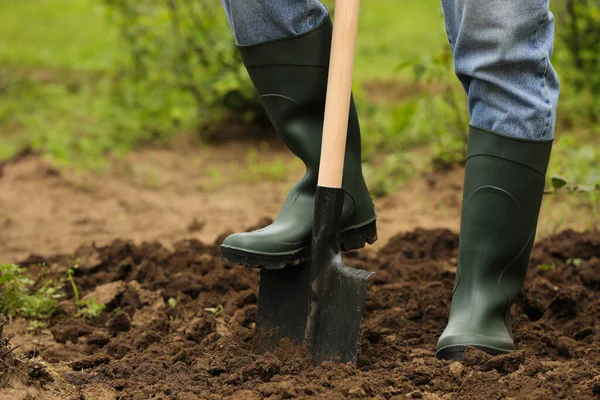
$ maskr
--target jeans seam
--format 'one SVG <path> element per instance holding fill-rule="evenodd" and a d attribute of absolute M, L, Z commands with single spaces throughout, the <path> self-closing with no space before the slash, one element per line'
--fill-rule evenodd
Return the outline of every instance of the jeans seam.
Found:
<path fill-rule="evenodd" d="M 552 116 L 552 106 L 548 103 L 551 101 L 547 86 L 547 74 L 549 70 L 550 64 L 550 57 L 547 51 L 539 44 L 540 34 L 545 21 L 547 20 L 547 13 L 545 18 L 541 20 L 535 32 L 534 45 L 543 53 L 544 57 L 545 68 L 542 77 L 543 93 L 545 94 L 544 98 L 545 102 L 549 105 L 550 117 L 543 116 L 546 123 L 542 135 L 544 138 L 547 134 L 551 126 Z M 544 3 L 544 0 L 541 1 Z"/>

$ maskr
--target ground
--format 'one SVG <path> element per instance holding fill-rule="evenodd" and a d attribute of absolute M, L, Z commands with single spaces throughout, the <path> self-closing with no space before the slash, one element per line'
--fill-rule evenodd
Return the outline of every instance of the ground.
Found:
<path fill-rule="evenodd" d="M 376 272 L 370 281 L 358 366 L 329 364 L 312 368 L 304 350 L 285 343 L 274 353 L 260 354 L 255 351 L 253 329 L 256 312 L 258 271 L 221 264 L 218 245 L 224 234 L 264 223 L 275 216 L 287 189 L 303 170 L 276 142 L 261 145 L 256 156 L 267 165 L 281 159 L 286 173 L 282 179 L 262 179 L 262 175 L 248 176 L 247 143 L 236 141 L 206 148 L 184 140 L 169 149 L 145 149 L 131 154 L 127 160 L 116 162 L 110 172 L 101 176 L 56 169 L 38 155 L 27 153 L 2 165 L 0 181 L 1 260 L 21 263 L 35 276 L 41 263 L 50 266 L 51 276 L 63 276 L 72 256 L 81 261 L 75 279 L 83 296 L 94 297 L 108 307 L 95 322 L 74 317 L 72 291 L 47 329 L 28 335 L 25 321 L 18 319 L 4 326 L 19 357 L 0 391 L 0 399 L 161 399 L 412 398 L 480 399 L 483 391 L 487 398 L 597 398 L 600 393 L 600 342 L 596 335 L 600 313 L 600 234 L 587 202 L 578 203 L 571 195 L 547 195 L 526 287 L 513 312 L 518 353 L 493 358 L 472 350 L 464 364 L 438 361 L 434 356 L 435 343 L 446 322 L 456 263 L 463 169 L 459 167 L 415 178 L 392 195 L 376 200 L 380 239 L 374 247 L 345 255 L 346 264 Z M 223 305 L 223 312 L 205 311 Z"/>
<path fill-rule="evenodd" d="M 263 144 L 257 152 L 257 158 L 265 165 L 278 165 L 277 160 L 281 162 L 276 180 L 270 175 L 252 171 L 254 161 L 248 161 L 248 149 L 256 147 L 256 143 L 236 139 L 217 146 L 201 146 L 187 138 L 168 149 L 144 149 L 131 154 L 124 162 L 115 163 L 110 173 L 103 175 L 89 174 L 54 168 L 42 158 L 34 154 L 25 154 L 0 166 L 0 261 L 17 262 L 32 253 L 47 255 L 72 253 L 80 244 L 94 242 L 102 246 L 117 238 L 141 241 L 158 241 L 168 247 L 176 240 L 192 238 L 211 244 L 224 232 L 238 231 L 256 223 L 263 217 L 275 218 L 290 186 L 303 174 L 303 166 L 275 140 Z M 376 199 L 379 239 L 373 249 L 381 249 L 396 233 L 409 231 L 415 228 L 446 228 L 458 232 L 464 169 L 457 167 L 449 170 L 430 173 L 412 180 L 392 195 Z M 600 226 L 600 218 L 585 194 L 564 193 L 546 196 L 538 230 L 541 237 L 569 228 L 584 230 Z"/>
<path fill-rule="evenodd" d="M 600 211 L 598 134 L 591 92 L 582 91 L 571 78 L 587 74 L 570 64 L 564 34 L 558 37 L 554 60 L 564 88 L 557 120 L 557 134 L 548 176 L 568 185 L 545 196 L 527 282 L 513 312 L 517 353 L 493 358 L 472 350 L 463 364 L 438 361 L 434 356 L 435 344 L 447 320 L 456 265 L 462 185 L 464 143 L 459 140 L 466 130 L 466 97 L 453 75 L 439 0 L 373 0 L 362 2 L 356 61 L 354 93 L 360 110 L 367 181 L 373 193 L 386 195 L 375 200 L 380 240 L 372 247 L 344 255 L 346 264 L 376 272 L 370 280 L 358 365 L 326 364 L 313 368 L 304 350 L 284 342 L 273 354 L 256 352 L 254 328 L 256 314 L 258 271 L 221 264 L 218 245 L 227 233 L 263 226 L 276 216 L 287 190 L 303 173 L 302 167 L 269 132 L 251 138 L 249 125 L 233 127 L 229 115 L 223 124 L 221 110 L 205 110 L 199 122 L 194 104 L 168 81 L 128 82 L 130 56 L 140 52 L 127 46 L 118 23 L 120 13 L 106 4 L 125 3 L 102 0 L 4 0 L 0 25 L 0 103 L 0 263 L 19 263 L 31 277 L 64 278 L 75 261 L 74 282 L 84 300 L 94 299 L 107 308 L 95 321 L 78 317 L 74 290 L 64 281 L 66 294 L 47 326 L 36 326 L 18 317 L 9 322 L 0 317 L 0 400 L 41 399 L 287 399 L 291 398 L 362 399 L 600 398 L 600 342 L 598 338 L 600 303 Z M 232 44 L 223 14 L 212 22 L 223 27 L 223 45 Z M 557 30 L 564 29 L 567 14 L 556 8 Z"/>

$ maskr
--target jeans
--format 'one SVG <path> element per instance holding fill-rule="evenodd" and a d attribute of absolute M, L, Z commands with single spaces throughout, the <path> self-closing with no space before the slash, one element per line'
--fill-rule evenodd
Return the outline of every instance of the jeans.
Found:
<path fill-rule="evenodd" d="M 549 0 L 441 0 L 447 35 L 454 57 L 455 71 L 467 94 L 471 125 L 517 138 L 536 140 L 553 139 L 559 91 L 559 83 L 557 75 L 550 61 L 554 42 L 554 18 L 549 9 Z M 327 16 L 328 10 L 317 0 L 221 0 L 238 45 L 250 45 L 272 40 L 281 39 L 304 33 L 318 26 Z"/>

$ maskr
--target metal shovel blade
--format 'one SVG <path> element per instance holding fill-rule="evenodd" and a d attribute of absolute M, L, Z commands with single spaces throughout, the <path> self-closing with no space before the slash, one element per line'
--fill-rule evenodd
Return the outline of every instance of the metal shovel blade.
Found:
<path fill-rule="evenodd" d="M 261 270 L 259 287 L 258 308 L 256 323 L 256 334 L 254 344 L 258 351 L 272 351 L 278 346 L 281 339 L 286 338 L 298 346 L 304 342 L 308 318 L 309 303 L 310 269 L 308 263 L 304 263 L 278 270 Z"/>
<path fill-rule="evenodd" d="M 344 265 L 340 255 L 339 230 L 344 198 L 344 189 L 317 187 L 311 261 L 311 295 L 309 343 L 314 364 L 318 365 L 324 361 L 356 362 L 359 345 L 368 279 L 373 273 L 367 271 L 350 268 Z"/>

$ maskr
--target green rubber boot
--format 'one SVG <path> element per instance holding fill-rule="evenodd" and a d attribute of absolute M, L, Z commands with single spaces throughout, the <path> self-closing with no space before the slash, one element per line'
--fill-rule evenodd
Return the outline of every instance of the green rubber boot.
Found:
<path fill-rule="evenodd" d="M 526 275 L 531 251 L 534 241 L 545 183 L 545 177 L 553 141 L 533 141 L 513 138 L 471 126 L 469 137 L 462 210 L 458 265 L 448 325 L 438 341 L 437 348 L 437 358 L 463 361 L 466 347 L 472 346 L 491 354 L 507 353 L 515 349 L 512 333 L 510 314 L 511 307 L 519 294 Z"/>
<path fill-rule="evenodd" d="M 226 238 L 221 247 L 223 262 L 270 269 L 278 269 L 303 262 L 309 252 L 311 237 L 314 205 L 320 155 L 332 30 L 331 20 L 326 19 L 322 24 L 310 32 L 290 38 L 240 48 L 244 63 L 273 125 L 289 149 L 305 163 L 307 171 L 305 176 L 291 189 L 277 218 L 271 226 L 252 232 L 234 234 Z M 354 102 L 351 103 L 344 170 L 343 187 L 346 192 L 343 210 L 343 219 L 340 235 L 341 248 L 345 251 L 361 248 L 367 243 L 371 244 L 377 239 L 376 218 L 374 207 L 362 174 L 360 129 Z"/>

